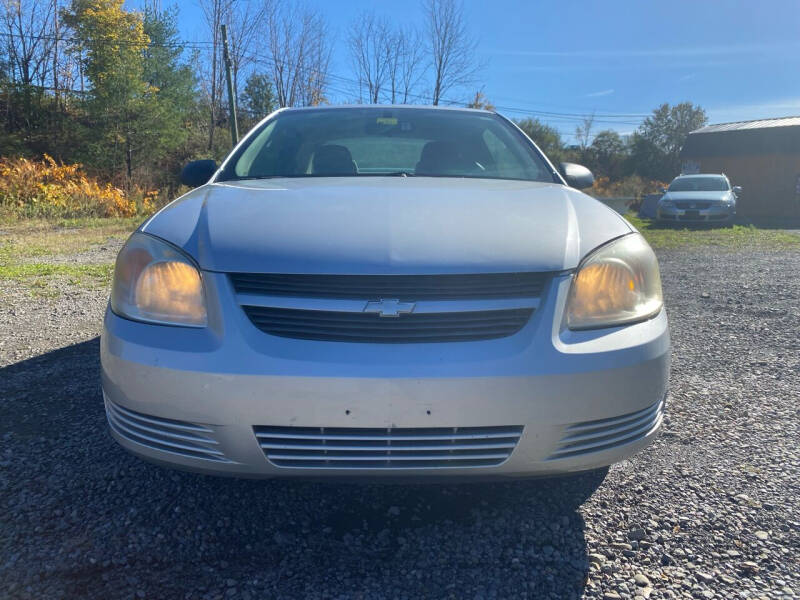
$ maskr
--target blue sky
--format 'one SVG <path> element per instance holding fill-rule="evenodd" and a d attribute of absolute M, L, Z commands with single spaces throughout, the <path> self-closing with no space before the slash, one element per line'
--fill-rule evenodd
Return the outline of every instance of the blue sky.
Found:
<path fill-rule="evenodd" d="M 470 31 L 478 40 L 478 58 L 486 63 L 474 88 L 448 93 L 452 99 L 464 99 L 480 87 L 500 111 L 514 118 L 529 113 L 557 127 L 570 140 L 579 116 L 552 116 L 543 113 L 596 114 L 596 130 L 609 127 L 624 133 L 636 129 L 640 116 L 603 118 L 602 114 L 643 115 L 663 102 L 691 101 L 706 108 L 712 123 L 800 114 L 800 0 L 725 1 L 691 0 L 646 1 L 642 0 L 564 1 L 546 3 L 533 0 L 465 0 L 465 13 Z M 307 4 L 325 15 L 336 38 L 332 73 L 349 78 L 353 76 L 344 44 L 349 23 L 361 12 L 370 8 L 398 23 L 422 25 L 422 9 L 416 0 L 307 0 Z M 182 37 L 194 41 L 205 40 L 200 7 L 195 0 L 180 0 Z"/>

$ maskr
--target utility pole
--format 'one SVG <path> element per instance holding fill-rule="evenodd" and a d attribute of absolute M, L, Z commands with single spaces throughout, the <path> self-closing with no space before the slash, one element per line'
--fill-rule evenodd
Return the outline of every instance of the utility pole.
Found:
<path fill-rule="evenodd" d="M 233 145 L 237 144 L 239 139 L 238 132 L 238 123 L 237 118 L 235 96 L 233 88 L 231 70 L 231 65 L 228 48 L 227 29 L 225 24 L 221 24 L 221 28 L 223 47 L 223 58 L 225 65 L 229 105 L 229 120 Z"/>

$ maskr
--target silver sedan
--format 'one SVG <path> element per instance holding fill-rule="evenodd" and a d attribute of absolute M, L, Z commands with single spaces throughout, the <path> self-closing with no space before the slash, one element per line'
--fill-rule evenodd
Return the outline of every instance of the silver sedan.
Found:
<path fill-rule="evenodd" d="M 252 477 L 526 476 L 576 472 L 605 466 L 636 453 L 652 441 L 662 421 L 669 374 L 670 340 L 657 262 L 648 244 L 625 219 L 575 188 L 591 185 L 591 172 L 574 164 L 555 167 L 513 123 L 494 113 L 461 109 L 379 106 L 279 110 L 254 128 L 218 168 L 212 161 L 197 161 L 184 168 L 183 181 L 197 188 L 167 206 L 135 231 L 119 254 L 101 344 L 103 394 L 111 433 L 124 448 L 149 461 L 201 472 Z"/>
<path fill-rule="evenodd" d="M 674 179 L 664 193 L 657 206 L 657 219 L 663 222 L 729 222 L 736 216 L 737 194 L 741 192 L 741 188 L 737 186 L 732 187 L 727 177 L 723 174 L 697 174 L 695 175 L 682 175 Z"/>

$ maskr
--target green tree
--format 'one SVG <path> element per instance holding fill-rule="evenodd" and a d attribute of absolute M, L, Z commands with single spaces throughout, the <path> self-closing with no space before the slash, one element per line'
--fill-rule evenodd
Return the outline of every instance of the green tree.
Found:
<path fill-rule="evenodd" d="M 535 118 L 526 118 L 515 122 L 537 145 L 553 163 L 557 164 L 558 162 L 562 161 L 565 153 L 565 148 L 559 132 L 555 128 L 543 123 Z"/>
<path fill-rule="evenodd" d="M 150 41 L 143 54 L 143 77 L 152 92 L 149 104 L 150 111 L 140 117 L 139 127 L 141 134 L 137 140 L 147 151 L 147 155 L 141 157 L 142 162 L 152 164 L 159 175 L 153 183 L 161 186 L 171 183 L 175 178 L 171 176 L 194 152 L 187 146 L 192 130 L 192 123 L 196 106 L 196 82 L 194 71 L 183 60 L 184 48 L 180 40 L 177 25 L 177 9 L 158 11 L 149 6 L 144 10 L 143 29 Z"/>
<path fill-rule="evenodd" d="M 268 75 L 260 73 L 254 72 L 247 79 L 242 95 L 242 106 L 247 114 L 245 116 L 253 123 L 267 116 L 276 109 L 277 103 L 271 79 Z"/>
<path fill-rule="evenodd" d="M 633 170 L 640 175 L 662 181 L 668 181 L 680 173 L 680 150 L 689 132 L 704 126 L 708 120 L 704 109 L 689 102 L 684 102 L 673 106 L 665 103 L 654 110 L 652 115 L 646 118 L 632 138 L 631 145 L 631 161 Z"/>
<path fill-rule="evenodd" d="M 115 172 L 124 163 L 128 184 L 131 180 L 135 149 L 139 138 L 145 133 L 140 126 L 140 120 L 152 109 L 155 90 L 144 79 L 144 54 L 149 42 L 141 14 L 123 10 L 123 0 L 72 0 L 71 4 L 62 14 L 63 22 L 72 30 L 74 38 L 70 50 L 80 61 L 91 85 L 85 108 L 89 118 L 89 136 L 92 142 L 87 150 L 92 164 Z"/>
<path fill-rule="evenodd" d="M 624 174 L 623 170 L 627 159 L 628 149 L 624 141 L 616 131 L 610 130 L 604 130 L 597 133 L 588 149 L 588 166 L 598 175 L 607 177 L 613 181 L 620 179 Z"/>

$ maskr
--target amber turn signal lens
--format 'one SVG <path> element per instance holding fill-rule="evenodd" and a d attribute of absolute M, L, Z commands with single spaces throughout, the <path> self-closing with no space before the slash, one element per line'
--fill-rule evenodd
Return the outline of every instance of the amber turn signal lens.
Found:
<path fill-rule="evenodd" d="M 660 277 L 656 258 L 651 248 L 639 234 L 632 234 L 614 241 L 600 248 L 585 259 L 574 276 L 567 305 L 567 324 L 570 329 L 583 329 L 607 327 L 640 321 L 655 316 L 661 309 L 663 305 Z"/>
<path fill-rule="evenodd" d="M 573 284 L 575 289 L 572 307 L 572 315 L 577 319 L 586 319 L 597 314 L 606 314 L 612 311 L 634 311 L 638 300 L 635 280 L 636 276 L 624 262 L 616 260 L 599 263 L 589 265 L 578 273 Z"/>
<path fill-rule="evenodd" d="M 197 269 L 185 263 L 171 261 L 154 263 L 147 266 L 138 278 L 134 296 L 136 305 L 143 313 L 151 315 L 155 319 L 162 318 L 167 320 L 174 319 L 177 314 L 191 323 L 205 319 L 206 312 L 203 300 L 202 283 Z"/>
<path fill-rule="evenodd" d="M 117 259 L 111 296 L 111 308 L 117 314 L 126 318 L 151 323 L 199 327 L 207 326 L 207 316 L 204 286 L 201 273 L 191 259 L 178 248 L 162 240 L 146 234 L 136 233 L 126 242 Z"/>

